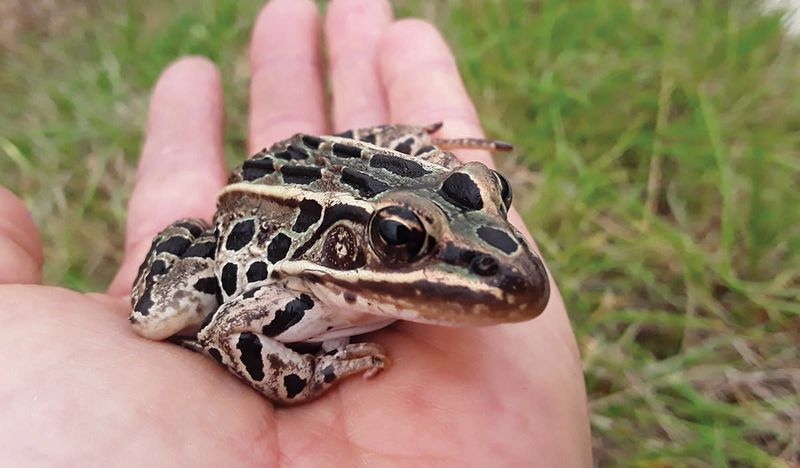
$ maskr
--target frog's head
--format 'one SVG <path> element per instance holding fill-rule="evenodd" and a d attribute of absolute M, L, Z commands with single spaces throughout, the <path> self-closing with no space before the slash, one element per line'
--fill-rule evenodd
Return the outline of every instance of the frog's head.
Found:
<path fill-rule="evenodd" d="M 511 201 L 511 189 L 504 176 L 474 161 L 442 174 L 424 187 L 386 191 L 373 200 L 368 220 L 363 225 L 362 247 L 356 249 L 362 257 L 358 270 L 325 276 L 325 280 L 318 282 L 350 299 L 350 307 L 359 307 L 406 320 L 452 325 L 479 325 L 521 321 L 533 318 L 542 312 L 549 298 L 548 276 L 543 264 L 519 231 L 508 222 L 507 214 Z M 330 242 L 345 252 L 341 242 Z M 325 253 L 328 257 L 338 255 L 334 251 Z M 332 229 L 327 236 L 337 235 Z"/>

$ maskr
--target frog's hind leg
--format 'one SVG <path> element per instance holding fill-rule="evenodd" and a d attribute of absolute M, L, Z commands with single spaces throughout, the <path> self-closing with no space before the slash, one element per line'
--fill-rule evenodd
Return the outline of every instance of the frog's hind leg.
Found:
<path fill-rule="evenodd" d="M 431 143 L 429 134 L 436 129 L 432 127 L 424 127 L 408 125 L 379 125 L 381 126 L 368 127 L 350 130 L 334 135 L 340 137 L 353 139 L 378 146 L 411 155 L 415 154 L 422 148 L 430 147 Z"/>
<path fill-rule="evenodd" d="M 198 328 L 203 319 L 217 309 L 221 301 L 218 283 L 214 271 L 214 258 L 216 247 L 216 235 L 203 221 L 191 219 L 175 222 L 164 230 L 155 238 L 134 282 L 131 299 L 133 310 L 129 318 L 134 329 L 142 336 L 156 340 L 164 339 L 186 329 Z"/>
<path fill-rule="evenodd" d="M 513 151 L 514 147 L 512 144 L 497 140 L 474 138 L 462 138 L 446 139 L 434 138 L 430 140 L 435 146 L 443 150 L 471 149 L 484 150 L 494 152 L 506 152 Z"/>
<path fill-rule="evenodd" d="M 449 168 L 453 168 L 461 164 L 450 151 L 458 149 L 476 149 L 497 152 L 510 151 L 514 149 L 512 144 L 496 140 L 473 138 L 454 138 L 448 139 L 432 137 L 435 133 L 443 127 L 443 122 L 438 122 L 425 126 L 401 125 L 385 125 L 351 130 L 335 135 L 342 137 L 358 140 L 403 153 L 419 157 L 421 159 Z"/>
<path fill-rule="evenodd" d="M 295 351 L 284 344 L 300 337 L 322 333 L 327 329 L 327 318 L 331 313 L 325 306 L 307 295 L 268 286 L 244 294 L 222 305 L 198 334 L 197 342 L 207 354 L 236 374 L 272 401 L 288 404 L 300 403 L 317 397 L 338 381 L 351 375 L 361 373 L 366 377 L 370 377 L 388 365 L 389 361 L 382 347 L 372 343 L 349 344 L 347 340 L 327 340 L 322 350 L 316 354 L 308 354 Z M 191 349 L 195 344 L 190 340 L 185 340 L 182 345 Z"/>

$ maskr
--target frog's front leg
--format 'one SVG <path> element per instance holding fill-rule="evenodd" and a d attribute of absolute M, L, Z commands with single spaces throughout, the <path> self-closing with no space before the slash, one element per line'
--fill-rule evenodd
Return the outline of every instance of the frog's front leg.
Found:
<path fill-rule="evenodd" d="M 353 374 L 364 372 L 365 377 L 371 377 L 389 364 L 382 347 L 372 343 L 349 344 L 343 339 L 333 348 L 315 355 L 296 352 L 283 344 L 322 334 L 331 326 L 329 320 L 333 315 L 326 307 L 306 294 L 297 293 L 274 286 L 266 286 L 244 294 L 221 306 L 208 323 L 198 334 L 197 345 L 209 355 L 275 402 L 291 404 L 303 402 L 317 397 L 338 381 Z"/>
<path fill-rule="evenodd" d="M 216 240 L 213 230 L 201 220 L 189 219 L 175 222 L 166 228 L 155 238 L 134 282 L 131 298 L 133 310 L 129 318 L 134 329 L 144 337 L 156 340 L 165 339 L 184 329 L 197 328 L 204 318 L 218 308 L 220 301 L 219 287 L 214 271 L 214 259 Z"/>

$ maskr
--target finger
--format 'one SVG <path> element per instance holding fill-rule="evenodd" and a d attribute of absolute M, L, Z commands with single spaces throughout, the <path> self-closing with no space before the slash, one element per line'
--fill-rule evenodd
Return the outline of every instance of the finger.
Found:
<path fill-rule="evenodd" d="M 250 134 L 249 145 L 251 153 L 298 132 L 317 134 L 325 133 L 327 129 L 324 93 L 321 65 L 321 38 L 319 14 L 316 6 L 311 0 L 273 0 L 264 7 L 256 22 L 252 38 L 250 57 L 252 71 L 250 113 Z"/>
<path fill-rule="evenodd" d="M 425 125 L 440 121 L 445 123 L 436 136 L 442 138 L 483 137 L 483 133 L 474 107 L 464 87 L 452 53 L 437 30 L 427 22 L 412 19 L 395 22 L 385 33 L 381 41 L 379 54 L 381 75 L 387 95 L 392 123 L 399 123 Z M 493 161 L 486 151 L 462 150 L 456 152 L 461 159 L 466 161 L 477 160 L 491 166 Z"/>
<path fill-rule="evenodd" d="M 38 231 L 32 219 L 23 202 L 7 189 L 0 187 L 0 260 L 0 284 L 37 284 L 41 282 L 41 272 L 43 257 Z"/>
<path fill-rule="evenodd" d="M 224 184 L 226 176 L 223 160 L 222 143 L 223 110 L 221 80 L 216 67 L 204 58 L 184 58 L 173 64 L 164 71 L 156 85 L 151 98 L 147 134 L 138 170 L 137 181 L 129 203 L 124 261 L 108 292 L 118 295 L 127 294 L 136 272 L 146 253 L 155 234 L 171 223 L 181 218 L 194 217 L 209 219 L 214 212 L 216 194 Z"/>
<path fill-rule="evenodd" d="M 387 123 L 388 119 L 388 110 L 379 75 L 378 60 L 378 47 L 381 36 L 392 20 L 392 10 L 390 4 L 383 0 L 333 0 L 329 6 L 325 23 L 325 33 L 328 46 L 329 71 L 333 94 L 333 124 L 335 132 Z"/>

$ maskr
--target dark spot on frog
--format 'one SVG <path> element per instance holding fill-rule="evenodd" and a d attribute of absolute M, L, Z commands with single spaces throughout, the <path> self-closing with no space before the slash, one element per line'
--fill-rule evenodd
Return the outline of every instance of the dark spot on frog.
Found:
<path fill-rule="evenodd" d="M 483 202 L 479 188 L 469 175 L 462 172 L 455 172 L 448 176 L 445 180 L 441 187 L 440 194 L 450 202 L 457 206 L 470 211 L 480 210 L 483 206 Z"/>
<path fill-rule="evenodd" d="M 321 178 L 321 168 L 313 166 L 289 165 L 285 165 L 280 169 L 284 183 L 303 185 L 307 185 Z"/>
<path fill-rule="evenodd" d="M 194 289 L 205 294 L 216 295 L 218 291 L 218 285 L 216 277 L 208 277 L 206 278 L 202 278 L 196 281 L 193 286 Z"/>
<path fill-rule="evenodd" d="M 497 249 L 502 251 L 507 254 L 511 254 L 517 250 L 518 244 L 504 231 L 491 227 L 483 226 L 477 229 L 478 236 L 488 244 Z"/>
<path fill-rule="evenodd" d="M 255 334 L 249 333 L 241 333 L 237 342 L 236 348 L 241 352 L 240 361 L 244 364 L 245 369 L 252 379 L 256 381 L 260 381 L 264 379 L 265 375 L 263 370 L 262 349 L 262 345 L 259 339 Z"/>
<path fill-rule="evenodd" d="M 211 357 L 220 364 L 223 364 L 223 359 L 221 354 L 219 350 L 213 347 L 208 349 L 208 352 Z"/>
<path fill-rule="evenodd" d="M 235 224 L 228 235 L 225 245 L 226 249 L 236 251 L 240 250 L 250 242 L 255 234 L 255 223 L 253 219 L 248 219 Z"/>
<path fill-rule="evenodd" d="M 268 240 L 272 237 L 276 230 L 276 226 L 269 223 L 265 225 L 262 225 L 258 232 L 256 236 L 256 241 L 257 245 L 262 247 L 267 245 Z"/>
<path fill-rule="evenodd" d="M 336 378 L 334 367 L 333 365 L 329 365 L 324 368 L 323 368 L 321 372 L 323 376 L 324 382 L 329 383 L 335 380 Z"/>
<path fill-rule="evenodd" d="M 317 149 L 323 141 L 322 139 L 316 136 L 308 135 L 303 135 L 301 138 L 304 144 L 309 147 L 313 149 Z"/>
<path fill-rule="evenodd" d="M 221 284 L 222 288 L 228 296 L 232 296 L 236 292 L 238 279 L 238 268 L 236 264 L 232 263 L 228 263 L 222 268 L 221 279 Z"/>
<path fill-rule="evenodd" d="M 246 272 L 246 276 L 249 283 L 251 283 L 266 280 L 268 273 L 268 268 L 266 263 L 261 261 L 256 261 L 251 264 Z"/>
<path fill-rule="evenodd" d="M 375 154 L 370 160 L 370 167 L 377 168 L 382 168 L 396 175 L 406 177 L 415 178 L 430 174 L 430 171 L 426 170 L 421 164 L 413 160 L 391 155 L 379 154 Z"/>
<path fill-rule="evenodd" d="M 273 162 L 271 158 L 265 158 L 263 159 L 251 159 L 244 162 L 242 166 L 242 176 L 245 181 L 252 181 L 258 179 L 275 171 Z"/>
<path fill-rule="evenodd" d="M 286 389 L 288 398 L 293 398 L 303 391 L 306 387 L 307 381 L 295 374 L 289 374 L 284 377 L 283 382 Z"/>
<path fill-rule="evenodd" d="M 425 145 L 427 146 L 420 147 L 415 153 L 415 155 L 419 155 L 430 152 L 436 149 L 435 147 L 430 145 Z"/>
<path fill-rule="evenodd" d="M 353 139 L 354 135 L 353 130 L 348 130 L 343 132 L 335 134 L 335 136 L 336 136 L 349 139 Z"/>
<path fill-rule="evenodd" d="M 150 308 L 155 304 L 152 300 L 150 292 L 151 292 L 150 287 L 146 286 L 143 295 L 139 299 L 134 306 L 134 310 L 140 314 L 146 317 L 150 312 Z"/>
<path fill-rule="evenodd" d="M 414 138 L 409 138 L 398 144 L 394 147 L 394 150 L 402 153 L 409 154 L 411 153 L 412 147 L 414 140 Z"/>
<path fill-rule="evenodd" d="M 344 291 L 343 296 L 344 300 L 349 304 L 355 304 L 357 300 L 357 296 L 353 293 L 348 291 Z"/>
<path fill-rule="evenodd" d="M 189 246 L 191 243 L 190 239 L 180 236 L 174 236 L 164 241 L 159 243 L 156 247 L 156 253 L 161 253 L 165 252 L 170 253 L 177 256 L 181 255 Z"/>
<path fill-rule="evenodd" d="M 174 226 L 183 228 L 188 230 L 193 237 L 198 237 L 203 231 L 203 227 L 196 222 L 192 221 L 186 221 L 180 222 L 175 224 Z"/>
<path fill-rule="evenodd" d="M 202 258 L 213 258 L 215 253 L 216 245 L 215 241 L 205 241 L 207 242 L 194 243 L 182 254 L 181 258 L 189 258 L 193 257 Z"/>
<path fill-rule="evenodd" d="M 149 265 L 147 261 L 143 261 L 139 266 L 134 284 L 138 284 L 142 278 L 142 276 L 147 269 Z M 148 258 L 155 249 L 158 242 L 158 238 L 153 240 L 153 241 L 148 252 Z"/>
<path fill-rule="evenodd" d="M 333 143 L 332 150 L 334 155 L 343 158 L 361 158 L 361 148 L 355 146 L 339 143 Z"/>
<path fill-rule="evenodd" d="M 282 233 L 278 233 L 270 242 L 267 251 L 267 260 L 273 264 L 285 258 L 291 245 L 291 239 L 286 235 Z"/>
<path fill-rule="evenodd" d="M 290 145 L 286 150 L 276 153 L 275 156 L 277 158 L 289 161 L 294 160 L 304 160 L 308 158 L 308 154 L 303 150 L 292 145 Z"/>
<path fill-rule="evenodd" d="M 376 136 L 374 133 L 370 133 L 370 134 L 363 136 L 360 140 L 367 143 L 371 144 L 375 144 L 376 142 Z"/>
<path fill-rule="evenodd" d="M 304 316 L 306 311 L 310 309 L 314 306 L 314 301 L 306 294 L 302 294 L 297 298 L 292 300 L 285 305 L 283 309 L 276 311 L 272 321 L 262 327 L 262 334 L 269 337 L 273 337 L 279 335 L 289 329 L 300 321 Z"/>
<path fill-rule="evenodd" d="M 314 200 L 310 199 L 306 199 L 299 203 L 300 212 L 299 213 L 292 228 L 293 232 L 304 232 L 321 218 L 322 210 L 322 206 Z"/>
<path fill-rule="evenodd" d="M 249 299 L 254 297 L 257 291 L 259 291 L 259 288 L 254 288 L 244 293 L 241 297 L 244 299 Z"/>
<path fill-rule="evenodd" d="M 362 197 L 371 198 L 380 193 L 386 191 L 389 187 L 386 183 L 362 172 L 354 170 L 346 166 L 342 171 L 341 176 L 341 181 L 346 184 L 356 189 Z"/>
<path fill-rule="evenodd" d="M 167 263 L 160 259 L 153 262 L 149 272 L 147 276 L 147 280 L 151 280 L 154 277 L 162 274 L 167 270 Z"/>

